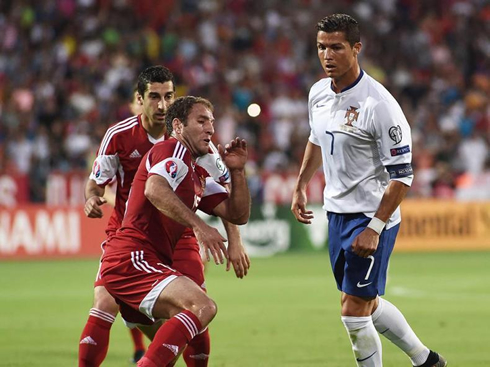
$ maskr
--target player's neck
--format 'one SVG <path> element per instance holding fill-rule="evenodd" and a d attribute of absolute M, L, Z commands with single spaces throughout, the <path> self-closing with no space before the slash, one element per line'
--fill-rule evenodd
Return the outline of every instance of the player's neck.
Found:
<path fill-rule="evenodd" d="M 341 76 L 338 78 L 333 78 L 332 81 L 332 89 L 335 93 L 339 93 L 351 85 L 356 81 L 360 74 L 360 68 L 358 63 L 357 62 L 354 66 Z"/>
<path fill-rule="evenodd" d="M 192 149 L 191 145 L 189 144 L 188 143 L 186 139 L 181 135 L 178 135 L 176 134 L 172 136 L 174 137 L 188 150 L 191 155 L 191 159 L 195 162 L 200 155 Z"/>
<path fill-rule="evenodd" d="M 166 126 L 164 125 L 152 124 L 147 117 L 143 114 L 142 113 L 141 118 L 142 125 L 144 129 L 152 138 L 156 139 L 160 139 L 166 132 Z"/>

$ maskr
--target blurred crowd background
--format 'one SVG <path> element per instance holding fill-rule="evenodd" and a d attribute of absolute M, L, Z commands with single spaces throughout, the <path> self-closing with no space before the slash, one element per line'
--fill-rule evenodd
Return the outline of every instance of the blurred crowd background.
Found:
<path fill-rule="evenodd" d="M 260 199 L 260 177 L 265 172 L 297 172 L 309 132 L 307 109 L 308 90 L 313 83 L 324 76 L 316 54 L 316 22 L 332 12 L 346 12 L 360 21 L 363 47 L 360 63 L 364 70 L 386 86 L 400 103 L 412 127 L 415 179 L 410 195 L 414 197 L 473 199 L 490 199 L 490 0 L 426 0 L 344 0 L 261 0 L 1 0 L 0 5 L 0 174 L 15 172 L 29 176 L 31 202 L 44 202 L 46 181 L 50 172 L 89 169 L 107 126 L 130 116 L 129 104 L 137 76 L 147 65 L 164 64 L 175 74 L 178 95 L 192 94 L 208 98 L 216 105 L 216 141 L 226 142 L 236 135 L 246 138 L 250 146 L 249 174 L 256 199 Z M 260 105 L 261 113 L 254 118 L 246 110 L 252 102 Z"/>

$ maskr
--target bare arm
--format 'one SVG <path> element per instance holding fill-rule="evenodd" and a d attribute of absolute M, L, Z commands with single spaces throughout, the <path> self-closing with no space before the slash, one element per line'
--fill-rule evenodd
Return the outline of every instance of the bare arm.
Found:
<path fill-rule="evenodd" d="M 226 270 L 229 271 L 230 269 L 230 265 L 234 265 L 233 266 L 235 273 L 238 278 L 242 278 L 247 275 L 248 271 L 250 267 L 250 260 L 246 252 L 241 239 L 240 232 L 238 226 L 230 223 L 223 219 L 222 219 L 225 229 L 227 233 L 228 241 L 228 252 L 229 258 L 227 262 Z"/>
<path fill-rule="evenodd" d="M 103 197 L 105 192 L 105 188 L 101 187 L 92 179 L 88 179 L 85 188 L 85 195 L 86 203 L 85 201 L 84 211 L 87 217 L 92 218 L 99 218 L 103 217 L 103 212 L 100 207 L 108 201 Z"/>
<path fill-rule="evenodd" d="M 224 243 L 226 239 L 220 235 L 216 229 L 207 225 L 202 219 L 182 202 L 174 192 L 166 179 L 157 175 L 153 175 L 148 178 L 145 187 L 145 195 L 152 204 L 161 212 L 168 217 L 187 227 L 192 228 L 199 243 L 203 245 L 205 249 L 210 251 L 216 263 L 223 263 L 223 253 L 227 259 L 227 251 Z"/>
<path fill-rule="evenodd" d="M 380 204 L 374 216 L 385 223 L 388 220 L 405 197 L 410 188 L 410 187 L 401 182 L 392 180 L 389 184 L 383 196 Z M 355 238 L 352 245 L 353 252 L 362 257 L 367 257 L 371 255 L 376 251 L 379 241 L 379 234 L 374 230 L 368 227 Z"/>
<path fill-rule="evenodd" d="M 291 210 L 296 219 L 300 222 L 306 224 L 310 224 L 313 217 L 312 211 L 307 211 L 306 208 L 307 200 L 306 189 L 308 184 L 315 173 L 321 165 L 322 161 L 321 148 L 318 146 L 308 141 L 295 188 L 293 194 Z"/>

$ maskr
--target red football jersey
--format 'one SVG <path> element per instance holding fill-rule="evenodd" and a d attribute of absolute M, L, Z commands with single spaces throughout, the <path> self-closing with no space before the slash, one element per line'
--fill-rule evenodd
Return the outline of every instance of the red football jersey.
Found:
<path fill-rule="evenodd" d="M 155 139 L 148 134 L 142 126 L 141 115 L 137 115 L 117 123 L 108 129 L 102 141 L 97 154 L 90 177 L 93 180 L 101 187 L 105 187 L 115 176 L 117 181 L 117 188 L 115 202 L 115 206 L 106 229 L 107 236 L 114 234 L 121 224 L 124 213 L 126 203 L 132 182 L 142 158 L 153 146 L 157 142 L 163 141 L 165 137 L 159 139 Z"/>
<path fill-rule="evenodd" d="M 146 181 L 151 175 L 158 175 L 166 179 L 175 193 L 183 203 L 194 211 L 198 209 L 210 214 L 217 205 L 228 197 L 226 189 L 215 181 L 205 170 L 193 162 L 189 151 L 177 140 L 173 138 L 155 145 L 142 160 L 133 182 L 122 224 L 114 237 L 119 242 L 117 246 L 111 246 L 111 239 L 106 243 L 104 257 L 143 248 L 155 252 L 165 264 L 171 265 L 173 249 L 186 227 L 164 215 L 150 203 L 144 194 Z M 121 245 L 121 240 L 125 240 L 125 246 Z"/>

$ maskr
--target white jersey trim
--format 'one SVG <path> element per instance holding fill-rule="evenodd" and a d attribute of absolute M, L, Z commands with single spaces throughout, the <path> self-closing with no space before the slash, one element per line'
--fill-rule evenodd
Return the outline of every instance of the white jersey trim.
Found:
<path fill-rule="evenodd" d="M 175 275 L 171 275 L 164 279 L 159 283 L 153 287 L 151 291 L 147 294 L 141 302 L 139 306 L 139 311 L 143 313 L 153 321 L 156 321 L 152 314 L 153 309 L 156 302 L 159 296 L 166 287 L 174 280 L 179 277 Z"/>
<path fill-rule="evenodd" d="M 129 118 L 118 123 L 112 127 L 108 129 L 102 141 L 99 152 L 99 155 L 104 155 L 113 136 L 123 131 L 130 129 L 138 124 L 138 116 L 134 116 Z"/>
<path fill-rule="evenodd" d="M 214 180 L 212 177 L 206 177 L 206 181 L 205 190 L 203 194 L 202 198 L 209 196 L 222 193 L 227 193 L 227 191 L 223 186 L 216 182 Z"/>

